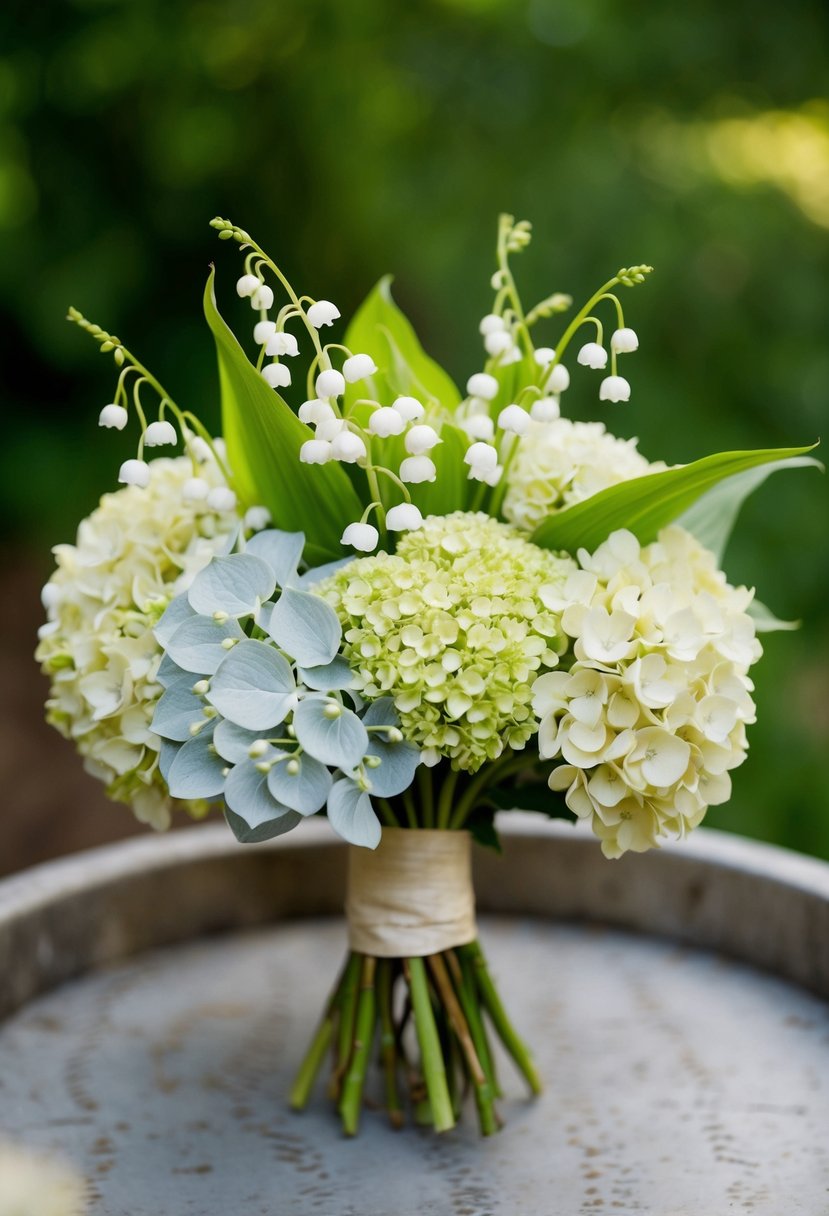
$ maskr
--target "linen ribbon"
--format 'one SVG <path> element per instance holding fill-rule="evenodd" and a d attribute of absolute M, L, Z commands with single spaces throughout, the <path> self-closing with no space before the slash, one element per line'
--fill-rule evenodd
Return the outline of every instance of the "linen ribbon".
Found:
<path fill-rule="evenodd" d="M 346 905 L 350 949 L 369 956 L 406 958 L 430 955 L 474 940 L 477 936 L 471 869 L 471 838 L 467 831 L 384 828 L 381 841 L 376 851 L 352 846 L 349 851 L 348 891 Z"/>

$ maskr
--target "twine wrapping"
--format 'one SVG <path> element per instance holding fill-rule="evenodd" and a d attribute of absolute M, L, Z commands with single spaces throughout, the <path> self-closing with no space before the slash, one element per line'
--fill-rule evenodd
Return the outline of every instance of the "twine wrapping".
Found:
<path fill-rule="evenodd" d="M 369 956 L 406 958 L 430 955 L 474 940 L 477 936 L 474 895 L 471 872 L 471 838 L 467 831 L 384 828 L 378 849 L 350 848 L 346 909 L 350 949 Z"/>

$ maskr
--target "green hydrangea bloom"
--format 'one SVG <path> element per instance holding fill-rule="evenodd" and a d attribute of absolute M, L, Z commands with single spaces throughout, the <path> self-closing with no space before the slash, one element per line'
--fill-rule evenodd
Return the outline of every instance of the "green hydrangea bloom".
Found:
<path fill-rule="evenodd" d="M 450 757 L 454 767 L 474 772 L 485 762 L 497 758 L 505 748 L 520 749 L 537 730 L 530 687 L 539 671 L 555 667 L 567 645 L 557 613 L 547 606 L 560 600 L 564 581 L 576 567 L 572 561 L 535 546 L 514 529 L 480 512 L 428 517 L 421 529 L 403 535 L 396 554 L 383 553 L 353 561 L 317 588 L 337 610 L 344 627 L 345 655 L 356 673 L 358 690 L 368 699 L 392 695 L 406 736 L 426 751 L 427 758 Z"/>

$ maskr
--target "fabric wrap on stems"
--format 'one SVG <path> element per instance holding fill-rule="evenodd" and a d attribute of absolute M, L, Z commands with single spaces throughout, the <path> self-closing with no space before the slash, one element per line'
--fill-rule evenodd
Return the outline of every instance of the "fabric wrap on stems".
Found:
<path fill-rule="evenodd" d="M 475 905 L 471 871 L 471 837 L 467 831 L 384 828 L 378 849 L 350 847 L 346 913 L 351 951 L 375 957 L 406 958 L 431 955 L 476 940 Z"/>

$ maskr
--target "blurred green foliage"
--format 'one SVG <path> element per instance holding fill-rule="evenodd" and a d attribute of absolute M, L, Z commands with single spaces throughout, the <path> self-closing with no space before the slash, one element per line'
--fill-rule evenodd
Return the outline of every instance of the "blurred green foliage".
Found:
<path fill-rule="evenodd" d="M 558 288 L 580 297 L 625 263 L 650 261 L 658 270 L 626 303 L 643 343 L 626 368 L 634 390 L 630 406 L 598 407 L 595 376 L 575 375 L 566 405 L 579 417 L 601 417 L 619 434 L 638 434 L 645 455 L 679 463 L 718 449 L 807 443 L 820 436 L 829 388 L 829 344 L 826 340 L 829 218 L 829 106 L 820 99 L 827 80 L 827 10 L 820 0 L 766 8 L 704 0 L 686 8 L 604 0 L 434 0 L 395 5 L 377 0 L 80 0 L 25 5 L 14 0 L 0 14 L 0 272 L 6 423 L 0 458 L 3 519 L 10 537 L 45 556 L 48 542 L 71 538 L 77 520 L 113 480 L 131 442 L 94 424 L 114 385 L 113 369 L 63 317 L 69 302 L 124 338 L 185 403 L 216 418 L 215 354 L 199 308 L 208 262 L 215 257 L 226 306 L 238 268 L 236 250 L 217 243 L 206 222 L 221 213 L 253 232 L 303 290 L 336 300 L 346 317 L 383 272 L 396 273 L 396 292 L 430 350 L 460 381 L 481 365 L 476 320 L 486 309 L 496 215 L 502 209 L 535 221 L 535 241 L 517 266 L 529 301 Z M 712 813 L 708 822 L 829 856 L 826 481 L 811 472 L 776 474 L 745 511 L 726 563 L 732 581 L 749 581 L 777 614 L 804 620 L 800 634 L 772 636 L 758 674 L 759 721 L 730 806 Z"/>

